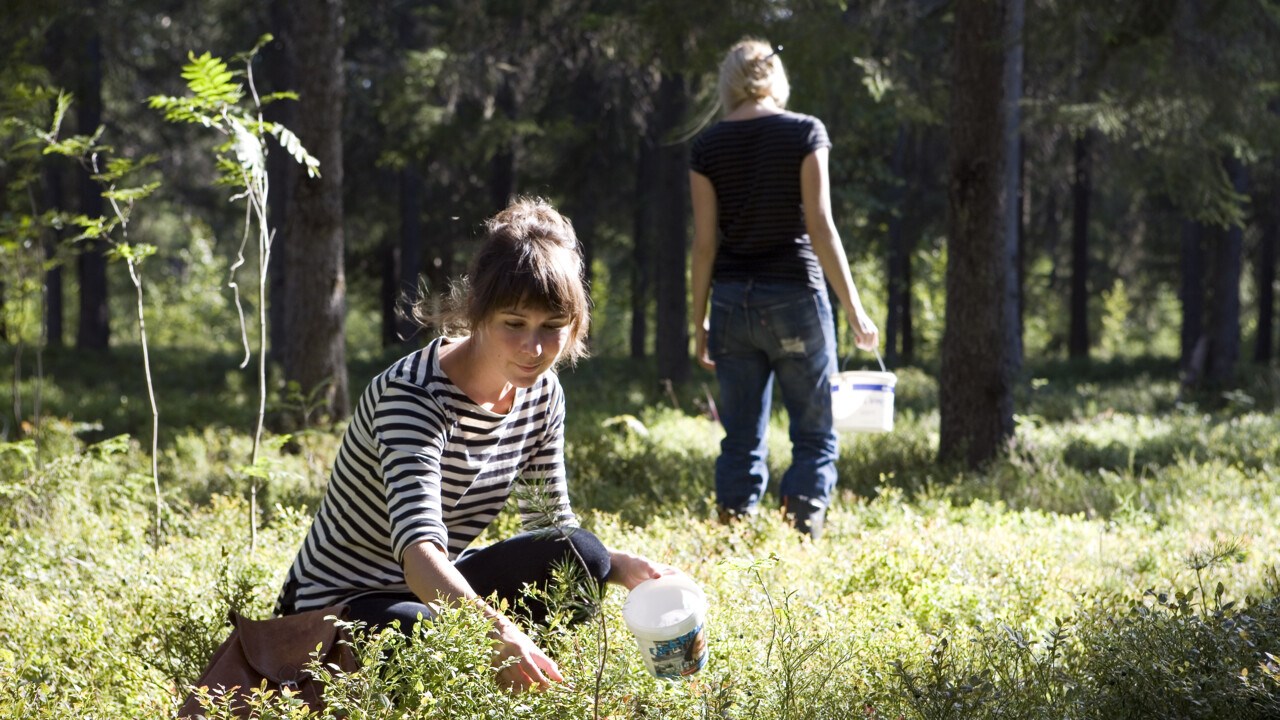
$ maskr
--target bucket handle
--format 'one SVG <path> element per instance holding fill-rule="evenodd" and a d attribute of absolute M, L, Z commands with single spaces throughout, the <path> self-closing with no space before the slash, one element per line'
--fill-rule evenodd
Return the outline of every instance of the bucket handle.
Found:
<path fill-rule="evenodd" d="M 872 349 L 880 368 L 881 372 L 887 372 L 883 361 L 877 347 Z M 841 366 L 841 370 L 843 372 L 852 354 L 846 356 Z"/>

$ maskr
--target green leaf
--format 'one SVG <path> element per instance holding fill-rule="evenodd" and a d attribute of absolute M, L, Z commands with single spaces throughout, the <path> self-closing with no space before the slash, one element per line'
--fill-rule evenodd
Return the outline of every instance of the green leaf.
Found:
<path fill-rule="evenodd" d="M 257 464 L 241 466 L 239 469 L 242 474 L 247 477 L 265 480 L 270 478 L 270 469 L 263 464 L 260 458 Z"/>
<path fill-rule="evenodd" d="M 64 140 L 49 143 L 43 150 L 43 154 L 49 155 L 51 154 L 62 155 L 67 157 L 78 158 L 88 154 L 91 146 L 89 140 L 86 136 L 73 136 Z"/>
<path fill-rule="evenodd" d="M 293 91 L 281 91 L 271 93 L 261 96 L 260 101 L 263 105 L 280 100 L 298 100 L 299 98 L 298 94 Z"/>
<path fill-rule="evenodd" d="M 180 98 L 169 96 L 153 96 L 148 99 L 148 104 L 151 108 L 161 110 L 166 120 L 170 122 L 181 122 L 202 125 L 206 127 L 213 127 L 220 124 L 218 113 L 219 104 L 196 98 Z"/>
<path fill-rule="evenodd" d="M 280 124 L 273 124 L 270 130 L 280 144 L 296 161 L 306 167 L 308 176 L 313 178 L 320 177 L 319 166 L 319 161 L 306 150 L 301 141 L 292 131 Z"/>
<path fill-rule="evenodd" d="M 21 440 L 12 442 L 4 442 L 0 443 L 0 454 L 9 453 L 13 453 L 21 457 L 28 468 L 34 468 L 37 449 L 34 440 Z"/>
<path fill-rule="evenodd" d="M 89 450 L 100 457 L 125 453 L 129 450 L 130 436 L 127 434 L 120 434 L 89 446 Z"/>
<path fill-rule="evenodd" d="M 102 195 L 105 199 L 131 203 L 149 196 L 154 193 L 155 190 L 159 188 L 161 183 L 157 182 L 152 182 L 140 186 L 121 188 L 112 188 L 103 192 Z"/>
<path fill-rule="evenodd" d="M 94 239 L 106 236 L 116 226 L 115 222 L 104 217 L 91 217 L 84 215 L 77 215 L 67 218 L 71 224 L 80 228 L 82 232 L 71 238 L 72 242 L 85 239 Z"/>
<path fill-rule="evenodd" d="M 59 134 L 61 125 L 69 109 L 74 97 L 68 93 L 60 91 L 56 100 L 55 109 L 48 134 L 47 138 L 56 138 Z"/>
<path fill-rule="evenodd" d="M 112 259 L 121 259 L 135 263 L 140 263 L 158 252 L 158 248 L 153 245 L 145 243 L 132 244 L 124 243 L 113 245 L 107 253 L 107 256 Z"/>
<path fill-rule="evenodd" d="M 203 101 L 215 104 L 236 105 L 243 96 L 242 86 L 233 80 L 236 74 L 228 69 L 226 63 L 207 52 L 198 57 L 189 51 L 188 56 L 190 61 L 183 69 L 182 76 L 188 83 L 188 87 L 197 98 Z"/>
<path fill-rule="evenodd" d="M 242 122 L 232 116 L 229 120 L 234 136 L 234 150 L 241 168 L 252 177 L 257 177 L 265 172 L 265 157 L 260 139 L 248 130 Z"/>
<path fill-rule="evenodd" d="M 110 184 L 132 173 L 154 164 L 158 161 L 158 155 L 150 154 L 137 160 L 126 158 L 114 158 L 107 161 L 105 170 L 93 176 L 94 180 L 104 184 Z"/>

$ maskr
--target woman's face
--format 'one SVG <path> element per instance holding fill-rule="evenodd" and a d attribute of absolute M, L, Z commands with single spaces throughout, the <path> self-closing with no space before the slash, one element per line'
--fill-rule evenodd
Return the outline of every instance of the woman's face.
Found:
<path fill-rule="evenodd" d="M 484 330 L 477 339 L 481 347 L 481 356 L 491 369 L 500 374 L 513 386 L 528 388 L 544 373 L 553 366 L 570 335 L 570 318 L 554 311 L 521 306 L 498 311 L 484 323 Z"/>

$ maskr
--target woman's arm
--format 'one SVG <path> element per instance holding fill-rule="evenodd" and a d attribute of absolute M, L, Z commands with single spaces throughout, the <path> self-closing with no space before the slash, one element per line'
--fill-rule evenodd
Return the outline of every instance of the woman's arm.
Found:
<path fill-rule="evenodd" d="M 694 229 L 692 248 L 692 319 L 695 332 L 695 358 L 705 369 L 714 369 L 714 364 L 711 360 L 707 348 L 707 327 L 706 316 L 711 284 L 712 269 L 717 250 L 717 216 L 718 212 L 716 192 L 709 178 L 695 171 L 690 171 L 690 187 Z"/>
<path fill-rule="evenodd" d="M 449 560 L 447 554 L 433 542 L 423 541 L 408 547 L 403 558 L 406 581 L 411 589 L 426 605 L 440 601 L 473 604 L 495 625 L 490 634 L 495 646 L 494 667 L 501 668 L 498 673 L 498 680 L 518 692 L 538 685 L 549 685 L 551 681 L 562 682 L 564 678 L 555 663 L 514 623 L 486 603 L 475 592 L 463 576 Z M 509 658 L 516 658 L 517 662 L 501 667 Z"/>
<path fill-rule="evenodd" d="M 828 162 L 828 149 L 824 147 L 816 150 L 804 158 L 801 168 L 801 189 L 806 227 L 813 249 L 826 278 L 831 284 L 854 332 L 856 346 L 864 350 L 874 349 L 878 344 L 878 329 L 863 307 L 849 270 L 847 258 L 832 216 L 829 185 Z"/>

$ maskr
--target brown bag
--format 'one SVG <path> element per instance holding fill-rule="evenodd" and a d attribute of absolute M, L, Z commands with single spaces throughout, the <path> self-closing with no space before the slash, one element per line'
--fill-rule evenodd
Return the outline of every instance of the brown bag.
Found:
<path fill-rule="evenodd" d="M 319 646 L 318 657 L 322 663 L 334 665 L 346 673 L 358 669 L 358 662 L 350 646 L 348 633 L 326 617 L 345 618 L 346 605 L 339 605 L 282 617 L 257 621 L 232 613 L 233 631 L 213 655 L 207 668 L 194 686 L 207 688 L 215 697 L 233 691 L 232 710 L 237 717 L 246 717 L 248 710 L 243 701 L 265 682 L 267 688 L 278 692 L 284 687 L 295 693 L 314 711 L 323 710 L 322 684 L 311 676 L 306 667 Z M 187 697 L 178 715 L 180 719 L 203 717 L 203 711 L 194 692 Z"/>

